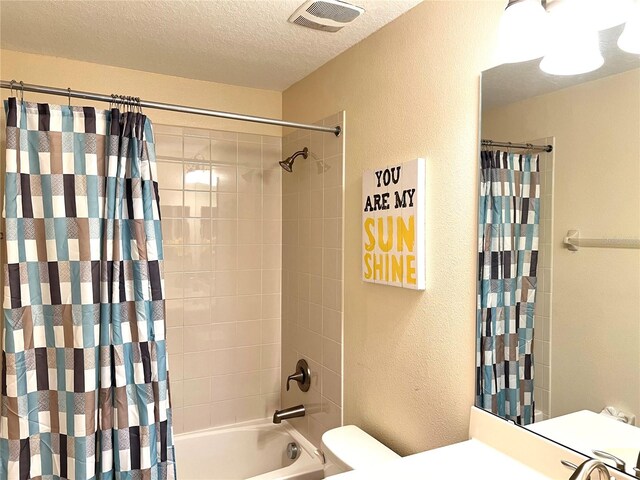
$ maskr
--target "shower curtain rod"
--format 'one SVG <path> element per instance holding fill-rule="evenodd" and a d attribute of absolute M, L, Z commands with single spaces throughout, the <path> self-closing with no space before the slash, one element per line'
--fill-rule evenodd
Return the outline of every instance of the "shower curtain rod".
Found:
<path fill-rule="evenodd" d="M 537 150 L 547 152 L 552 152 L 554 146 L 550 145 L 544 145 L 522 144 L 515 143 L 509 142 L 501 142 L 485 139 L 481 139 L 481 146 L 491 146 L 509 148 L 531 150 Z"/>
<path fill-rule="evenodd" d="M 30 92 L 54 95 L 115 103 L 122 103 L 134 106 L 192 114 L 265 124 L 332 133 L 338 137 L 341 133 L 341 126 L 330 127 L 292 122 L 270 118 L 198 108 L 187 106 L 149 101 L 131 97 L 93 93 L 61 88 L 27 84 L 21 82 L 0 80 L 0 88 L 12 89 L 23 92 Z"/>

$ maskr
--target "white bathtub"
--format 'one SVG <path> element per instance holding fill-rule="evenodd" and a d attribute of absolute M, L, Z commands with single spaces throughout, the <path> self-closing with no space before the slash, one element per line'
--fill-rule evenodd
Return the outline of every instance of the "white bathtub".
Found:
<path fill-rule="evenodd" d="M 215 480 L 319 480 L 324 478 L 322 461 L 315 453 L 316 448 L 291 426 L 284 422 L 280 425 L 275 425 L 268 419 L 190 433 L 180 434 L 174 436 L 178 480 L 194 480 L 198 479 Z M 297 459 L 289 460 L 286 453 L 287 445 L 294 441 L 300 449 Z"/>

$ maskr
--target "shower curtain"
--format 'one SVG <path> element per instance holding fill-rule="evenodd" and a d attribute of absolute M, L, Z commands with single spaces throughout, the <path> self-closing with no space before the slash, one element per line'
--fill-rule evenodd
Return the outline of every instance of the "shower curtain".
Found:
<path fill-rule="evenodd" d="M 539 225 L 539 156 L 514 154 L 501 151 L 482 151 L 481 158 L 478 243 L 479 267 L 476 331 L 477 405 L 498 415 L 522 425 L 531 424 L 534 419 L 533 341 Z"/>
<path fill-rule="evenodd" d="M 7 110 L 6 185 L 4 212 L 6 227 L 6 253 L 0 423 L 0 479 L 175 479 L 165 333 L 162 251 L 156 168 L 151 122 L 141 113 L 19 102 L 12 97 L 4 104 Z"/>

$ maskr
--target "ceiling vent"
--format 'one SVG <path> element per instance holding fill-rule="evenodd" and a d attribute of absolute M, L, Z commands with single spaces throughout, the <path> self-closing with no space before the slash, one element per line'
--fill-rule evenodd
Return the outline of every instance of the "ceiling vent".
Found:
<path fill-rule="evenodd" d="M 289 22 L 302 26 L 318 30 L 329 32 L 336 32 L 353 21 L 363 13 L 365 9 L 337 0 L 309 0 L 299 7 L 289 18 Z"/>

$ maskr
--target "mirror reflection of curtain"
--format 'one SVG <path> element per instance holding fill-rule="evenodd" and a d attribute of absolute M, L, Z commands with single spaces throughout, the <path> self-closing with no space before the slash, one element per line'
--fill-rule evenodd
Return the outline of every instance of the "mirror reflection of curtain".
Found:
<path fill-rule="evenodd" d="M 521 425 L 533 423 L 535 413 L 533 368 L 534 310 L 536 293 L 540 202 L 539 159 L 537 155 L 515 154 L 497 150 L 481 152 L 478 246 L 479 264 L 477 315 L 477 372 L 476 405 Z"/>
<path fill-rule="evenodd" d="M 7 103 L 7 136 L 5 205 L 7 261 L 5 268 L 4 326 L 0 414 L 0 478 L 18 479 L 43 478 L 108 479 L 122 478 L 175 479 L 165 333 L 165 310 L 163 288 L 163 252 L 154 146 L 151 121 L 138 112 L 29 103 L 10 98 Z"/>

